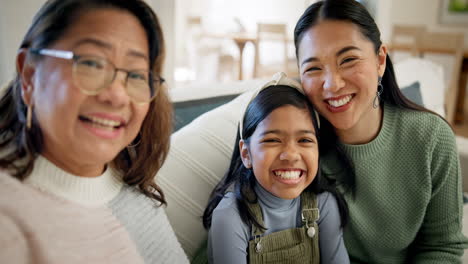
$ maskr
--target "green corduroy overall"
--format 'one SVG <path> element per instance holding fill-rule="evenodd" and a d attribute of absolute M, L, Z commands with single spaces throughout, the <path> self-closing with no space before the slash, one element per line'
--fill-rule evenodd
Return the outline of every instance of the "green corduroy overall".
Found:
<path fill-rule="evenodd" d="M 274 264 L 304 264 L 309 263 L 320 264 L 319 242 L 318 237 L 319 234 L 317 221 L 319 218 L 319 208 L 318 210 L 316 195 L 306 191 L 301 194 L 301 203 L 302 227 L 288 229 L 272 233 L 267 235 L 263 235 L 265 230 L 252 224 L 252 233 L 253 239 L 249 241 L 249 246 L 248 250 L 249 258 L 249 264 L 261 264 L 265 263 Z M 248 203 L 249 209 L 257 221 L 264 227 L 263 216 L 258 202 L 253 204 Z M 311 239 L 308 234 L 308 230 L 315 233 Z M 314 228 L 314 230 L 309 230 L 309 228 Z"/>

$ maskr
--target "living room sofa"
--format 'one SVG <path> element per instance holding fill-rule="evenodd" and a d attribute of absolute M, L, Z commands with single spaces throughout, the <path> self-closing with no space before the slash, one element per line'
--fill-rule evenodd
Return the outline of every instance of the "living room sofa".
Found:
<path fill-rule="evenodd" d="M 268 80 L 263 79 L 234 82 L 226 84 L 208 83 L 201 83 L 184 88 L 171 90 L 171 97 L 175 105 L 177 131 L 171 136 L 171 147 L 169 155 L 164 165 L 158 174 L 156 180 L 164 191 L 168 202 L 167 215 L 184 249 L 190 259 L 208 235 L 202 224 L 202 215 L 211 191 L 227 170 L 234 144 L 238 122 L 242 112 L 251 96 L 252 90 L 262 85 Z M 394 65 L 400 87 L 408 91 L 407 95 L 418 101 L 428 108 L 444 116 L 444 92 L 443 71 L 441 67 L 429 61 L 413 58 Z M 468 192 L 468 139 L 457 138 L 459 148 L 463 174 L 464 190 Z"/>

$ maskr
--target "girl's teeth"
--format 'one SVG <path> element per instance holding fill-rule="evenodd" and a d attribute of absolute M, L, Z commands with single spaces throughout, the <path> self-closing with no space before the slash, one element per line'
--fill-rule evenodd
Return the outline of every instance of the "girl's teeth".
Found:
<path fill-rule="evenodd" d="M 331 106 L 335 107 L 339 107 L 344 105 L 348 103 L 352 98 L 352 96 L 350 95 L 347 96 L 339 100 L 328 100 L 328 102 Z"/>
<path fill-rule="evenodd" d="M 283 179 L 295 179 L 300 177 L 301 173 L 301 171 L 275 171 L 275 175 Z"/>

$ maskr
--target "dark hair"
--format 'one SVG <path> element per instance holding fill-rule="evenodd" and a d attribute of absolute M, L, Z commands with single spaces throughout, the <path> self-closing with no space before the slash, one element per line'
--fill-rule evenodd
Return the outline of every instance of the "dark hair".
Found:
<path fill-rule="evenodd" d="M 368 39 L 373 44 L 375 52 L 377 55 L 382 44 L 380 32 L 373 18 L 362 4 L 354 0 L 324 0 L 315 3 L 308 7 L 298 21 L 294 30 L 294 40 L 296 51 L 296 56 L 299 61 L 298 53 L 299 47 L 302 40 L 307 31 L 322 21 L 326 20 L 345 21 L 353 24 L 357 26 L 364 37 Z M 407 99 L 401 92 L 396 80 L 393 65 L 388 54 L 386 55 L 386 67 L 382 79 L 383 92 L 380 97 L 382 104 L 388 103 L 397 107 L 407 109 L 428 112 L 438 115 L 437 114 L 418 105 Z M 353 165 L 341 148 L 337 146 L 338 139 L 333 126 L 325 118 L 321 117 L 322 130 L 320 134 L 324 135 L 322 142 L 325 151 L 332 150 L 336 150 L 345 167 L 350 171 L 354 172 Z M 354 181 L 354 174 L 344 179 L 342 179 L 347 187 L 353 191 Z"/>
<path fill-rule="evenodd" d="M 203 224 L 205 228 L 209 229 L 211 225 L 213 211 L 217 206 L 224 196 L 226 192 L 231 191 L 232 186 L 236 197 L 236 201 L 241 218 L 245 223 L 249 225 L 253 224 L 259 227 L 263 228 L 255 219 L 248 209 L 247 203 L 254 203 L 258 201 L 254 191 L 255 177 L 252 169 L 247 169 L 242 162 L 239 148 L 240 134 L 238 128 L 236 140 L 229 168 L 223 178 L 216 186 L 210 196 L 208 204 L 204 212 L 203 219 Z M 267 88 L 261 91 L 248 106 L 244 115 L 242 135 L 244 140 L 248 142 L 260 122 L 266 118 L 274 110 L 283 106 L 289 105 L 308 111 L 315 129 L 318 142 L 320 142 L 320 132 L 318 126 L 318 122 L 313 107 L 305 96 L 295 89 L 288 86 L 280 85 L 275 85 Z M 305 190 L 313 192 L 317 194 L 326 191 L 333 193 L 337 197 L 341 218 L 343 227 L 347 220 L 347 209 L 345 201 L 342 197 L 328 181 L 321 177 L 320 160 L 320 154 L 319 156 L 317 174 L 314 180 Z"/>
<path fill-rule="evenodd" d="M 164 59 L 164 43 L 162 31 L 157 17 L 150 7 L 142 0 L 50 0 L 45 3 L 35 16 L 20 46 L 21 49 L 42 49 L 52 45 L 65 34 L 68 28 L 79 19 L 80 15 L 90 10 L 106 8 L 112 8 L 129 12 L 137 18 L 145 30 L 149 45 L 150 69 L 156 76 L 160 76 Z M 122 150 L 110 164 L 123 173 L 123 181 L 129 185 L 138 186 L 143 194 L 158 201 L 162 204 L 166 204 L 163 193 L 154 181 L 154 177 L 166 158 L 169 148 L 169 140 L 172 129 L 172 109 L 165 86 L 163 87 L 151 103 L 147 114 L 140 130 L 140 136 L 134 141 L 141 141 L 130 153 L 127 149 Z M 43 150 L 43 137 L 33 113 L 32 126 L 30 130 L 26 129 L 26 106 L 22 99 L 21 92 L 21 75 L 17 71 L 15 79 L 7 85 L 5 93 L 0 100 L 0 148 L 2 152 L 0 159 L 0 168 L 5 169 L 16 178 L 23 180 L 30 174 L 36 157 Z M 42 58 L 29 52 L 25 60 L 38 60 Z"/>

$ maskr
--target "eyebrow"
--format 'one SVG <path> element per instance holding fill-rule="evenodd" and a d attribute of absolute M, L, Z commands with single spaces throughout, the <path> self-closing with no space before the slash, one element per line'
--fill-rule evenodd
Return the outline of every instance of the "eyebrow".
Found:
<path fill-rule="evenodd" d="M 283 134 L 281 130 L 267 130 L 260 134 L 262 136 L 264 136 L 268 134 Z M 315 136 L 316 135 L 314 131 L 312 130 L 300 130 L 295 133 L 297 134 L 311 134 Z"/>
<path fill-rule="evenodd" d="M 97 46 L 105 49 L 110 50 L 113 48 L 112 45 L 106 42 L 102 41 L 98 39 L 92 38 L 85 38 L 80 40 L 72 47 L 75 48 L 82 45 L 89 44 Z M 131 50 L 127 51 L 127 55 L 138 57 L 142 58 L 148 61 L 148 57 L 144 54 L 143 53 L 136 50 L 130 49 Z"/>
<path fill-rule="evenodd" d="M 355 46 L 347 46 L 339 50 L 336 54 L 337 57 L 351 50 L 361 50 L 361 49 Z M 318 61 L 318 58 L 314 57 L 309 57 L 302 61 L 301 66 L 302 66 L 306 63 L 312 62 L 314 61 Z"/>

